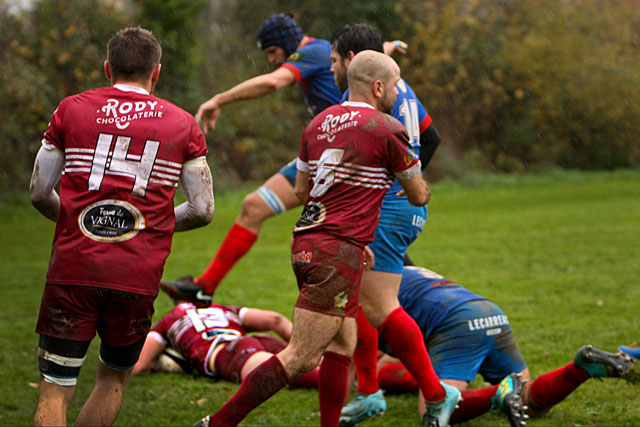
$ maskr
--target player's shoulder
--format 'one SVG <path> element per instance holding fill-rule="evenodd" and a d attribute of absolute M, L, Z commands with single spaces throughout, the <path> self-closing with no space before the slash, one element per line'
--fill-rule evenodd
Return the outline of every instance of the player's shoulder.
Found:
<path fill-rule="evenodd" d="M 396 85 L 396 87 L 398 90 L 398 95 L 396 100 L 396 104 L 400 104 L 406 100 L 414 100 L 421 105 L 423 105 L 415 92 L 412 88 L 405 80 L 401 78 Z"/>
<path fill-rule="evenodd" d="M 303 46 L 296 50 L 287 60 L 289 62 L 294 62 L 299 61 L 305 58 L 314 58 L 318 57 L 324 59 L 330 58 L 331 50 L 331 45 L 328 41 L 323 39 L 311 38 L 310 41 Z"/>

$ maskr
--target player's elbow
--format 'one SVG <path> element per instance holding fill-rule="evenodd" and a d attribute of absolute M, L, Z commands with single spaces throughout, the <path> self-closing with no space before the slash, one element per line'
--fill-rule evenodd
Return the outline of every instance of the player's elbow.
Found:
<path fill-rule="evenodd" d="M 29 190 L 30 196 L 30 201 L 33 206 L 37 209 L 43 207 L 47 200 L 47 194 L 41 189 L 31 183 Z"/>
<path fill-rule="evenodd" d="M 214 216 L 215 212 L 215 203 L 213 197 L 208 202 L 203 205 L 195 214 L 196 227 L 202 227 L 208 225 L 212 220 Z"/>

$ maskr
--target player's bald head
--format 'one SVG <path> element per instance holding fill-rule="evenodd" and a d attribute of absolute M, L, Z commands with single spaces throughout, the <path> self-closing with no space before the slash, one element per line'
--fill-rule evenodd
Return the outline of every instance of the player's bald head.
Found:
<path fill-rule="evenodd" d="M 391 80 L 399 79 L 400 70 L 395 61 L 389 56 L 382 53 L 371 50 L 365 50 L 358 53 L 351 62 L 347 71 L 347 75 L 348 85 L 351 92 L 355 92 L 361 95 L 365 95 L 368 92 L 375 81 L 379 80 L 386 84 Z M 393 80 L 393 84 L 397 83 Z"/>

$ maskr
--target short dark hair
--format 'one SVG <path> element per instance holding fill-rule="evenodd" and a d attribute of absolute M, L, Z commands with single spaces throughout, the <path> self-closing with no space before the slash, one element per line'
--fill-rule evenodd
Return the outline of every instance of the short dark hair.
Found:
<path fill-rule="evenodd" d="M 347 25 L 335 31 L 331 37 L 331 43 L 334 49 L 343 57 L 347 57 L 349 50 L 356 54 L 364 50 L 373 50 L 383 53 L 383 42 L 381 34 L 371 27 L 365 24 L 355 24 L 351 25 Z"/>
<path fill-rule="evenodd" d="M 155 66 L 160 63 L 162 49 L 158 41 L 150 31 L 138 26 L 125 28 L 117 32 L 109 41 L 107 45 L 107 59 L 112 74 L 114 78 L 123 78 L 135 80 L 142 80 L 147 79 L 152 72 Z"/>

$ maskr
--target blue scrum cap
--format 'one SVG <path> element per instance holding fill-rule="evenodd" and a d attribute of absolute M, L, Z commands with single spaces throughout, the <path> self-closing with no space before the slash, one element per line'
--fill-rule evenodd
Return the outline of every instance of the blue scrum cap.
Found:
<path fill-rule="evenodd" d="M 281 13 L 272 16 L 265 20 L 260 27 L 257 34 L 258 42 L 258 46 L 263 50 L 271 46 L 276 46 L 282 48 L 288 57 L 296 51 L 297 47 L 305 34 L 294 20 L 292 15 L 288 13 Z"/>

